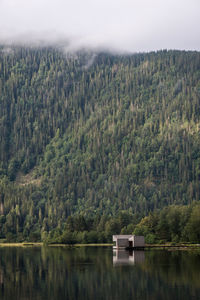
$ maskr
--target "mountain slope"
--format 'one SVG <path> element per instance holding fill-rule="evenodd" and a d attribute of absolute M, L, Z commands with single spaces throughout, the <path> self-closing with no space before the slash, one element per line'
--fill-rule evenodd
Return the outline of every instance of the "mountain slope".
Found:
<path fill-rule="evenodd" d="M 2 222 L 2 235 L 8 231 L 25 233 L 38 228 L 52 229 L 64 222 L 69 215 L 80 213 L 87 216 L 98 214 L 115 215 L 122 210 L 144 214 L 151 210 L 171 204 L 188 204 L 195 200 L 199 201 L 200 157 L 200 52 L 162 51 L 156 53 L 140 54 L 129 56 L 115 56 L 103 53 L 97 54 L 82 52 L 72 55 L 66 55 L 55 49 L 46 48 L 40 49 L 14 48 L 7 54 L 2 46 L 0 57 L 0 141 L 1 175 L 0 188 L 1 192 L 0 205 L 0 213 L 5 217 Z M 91 59 L 93 63 L 88 69 L 88 63 Z"/>

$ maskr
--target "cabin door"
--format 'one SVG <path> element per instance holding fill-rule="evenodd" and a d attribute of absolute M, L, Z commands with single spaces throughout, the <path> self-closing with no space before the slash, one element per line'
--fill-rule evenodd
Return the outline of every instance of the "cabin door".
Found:
<path fill-rule="evenodd" d="M 133 241 L 129 241 L 129 247 L 132 248 L 133 246 Z"/>

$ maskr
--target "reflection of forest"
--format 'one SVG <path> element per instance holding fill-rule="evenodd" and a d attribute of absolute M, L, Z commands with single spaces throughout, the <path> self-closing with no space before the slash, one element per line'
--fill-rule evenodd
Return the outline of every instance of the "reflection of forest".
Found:
<path fill-rule="evenodd" d="M 144 251 L 138 251 L 140 250 L 134 251 L 120 250 L 116 249 L 114 250 L 113 251 L 113 264 L 116 266 L 120 265 L 124 265 L 140 263 L 144 262 L 145 258 L 145 254 Z"/>
<path fill-rule="evenodd" d="M 2 285 L 4 281 L 3 278 L 3 273 L 0 269 L 0 285 Z"/>
<path fill-rule="evenodd" d="M 0 294 L 4 292 L 4 275 L 2 270 L 0 268 Z"/>
<path fill-rule="evenodd" d="M 120 265 L 116 268 L 113 267 L 113 253 L 111 248 L 72 248 L 28 248 L 24 249 L 16 248 L 0 248 L 0 281 L 5 287 L 0 289 L 0 300 L 21 300 L 25 299 L 32 300 L 40 300 L 67 299 L 74 300 L 103 299 L 107 300 L 116 299 L 166 299 L 164 300 L 179 299 L 181 300 L 193 298 L 197 299 L 200 292 L 199 274 L 200 266 L 199 254 L 185 252 L 149 251 L 145 251 L 145 260 L 140 264 L 139 262 L 133 265 Z"/>
<path fill-rule="evenodd" d="M 157 278 L 159 277 L 166 281 L 171 283 L 173 285 L 192 285 L 193 287 L 200 288 L 200 251 L 174 251 L 162 250 L 160 251 L 151 251 L 146 255 L 145 264 L 142 265 L 142 269 L 146 272 L 153 276 Z"/>

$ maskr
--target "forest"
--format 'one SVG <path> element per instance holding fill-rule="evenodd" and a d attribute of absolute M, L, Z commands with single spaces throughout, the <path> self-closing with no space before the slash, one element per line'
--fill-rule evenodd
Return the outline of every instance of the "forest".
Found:
<path fill-rule="evenodd" d="M 48 47 L 39 48 L 14 46 L 10 47 L 2 45 L 0 49 L 0 239 L 8 241 L 38 241 L 72 243 L 77 242 L 109 242 L 113 233 L 127 233 L 144 234 L 148 242 L 171 241 L 200 242 L 200 231 L 192 230 L 199 224 L 200 174 L 200 53 L 195 51 L 162 51 L 129 55 L 117 55 L 101 52 L 96 53 L 84 50 L 74 53 L 66 53 L 59 49 Z"/>

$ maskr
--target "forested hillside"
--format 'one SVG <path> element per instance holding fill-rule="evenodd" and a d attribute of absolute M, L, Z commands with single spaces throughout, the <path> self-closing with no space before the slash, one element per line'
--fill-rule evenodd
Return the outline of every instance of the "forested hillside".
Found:
<path fill-rule="evenodd" d="M 69 216 L 78 216 L 88 221 L 109 223 L 110 218 L 126 212 L 136 223 L 151 211 L 173 204 L 186 205 L 200 199 L 200 52 L 160 51 L 156 53 L 139 54 L 123 56 L 101 53 L 83 52 L 68 54 L 52 48 L 24 48 L 18 47 L 8 48 L 1 46 L 0 51 L 0 238 L 15 239 L 21 240 L 30 238 L 38 240 L 54 230 L 63 230 L 69 222 Z M 85 224 L 82 229 L 76 231 L 88 230 Z"/>

